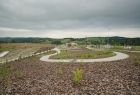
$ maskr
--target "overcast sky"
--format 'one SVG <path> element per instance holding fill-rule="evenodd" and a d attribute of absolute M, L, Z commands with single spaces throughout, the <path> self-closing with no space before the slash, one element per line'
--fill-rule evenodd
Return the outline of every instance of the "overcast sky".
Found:
<path fill-rule="evenodd" d="M 140 37 L 140 0 L 0 0 L 0 37 L 50 37 L 55 38 L 78 37 L 86 37 L 91 36 L 89 37 L 98 36 L 114 36 L 135 37 Z"/>

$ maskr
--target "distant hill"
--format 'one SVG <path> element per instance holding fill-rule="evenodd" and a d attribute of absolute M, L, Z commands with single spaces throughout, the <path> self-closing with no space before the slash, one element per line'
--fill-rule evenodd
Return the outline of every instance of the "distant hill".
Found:
<path fill-rule="evenodd" d="M 28 37 L 30 38 L 19 37 L 21 38 L 17 37 L 13 37 L 15 38 L 9 37 L 1 37 L 0 39 L 0 43 L 41 43 L 56 44 L 64 44 L 70 42 L 75 42 L 79 44 L 97 44 L 95 45 L 100 44 L 106 44 L 108 43 L 112 45 L 133 45 L 137 46 L 135 45 L 140 45 L 140 38 L 132 38 L 120 37 L 114 36 L 116 37 L 96 37 L 80 38 L 66 38 L 62 39 L 46 38 L 36 38 Z"/>

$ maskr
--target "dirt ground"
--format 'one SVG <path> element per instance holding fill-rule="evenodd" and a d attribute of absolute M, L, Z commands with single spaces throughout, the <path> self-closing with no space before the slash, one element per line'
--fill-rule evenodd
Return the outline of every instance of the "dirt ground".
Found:
<path fill-rule="evenodd" d="M 119 61 L 115 62 L 93 63 L 50 63 L 39 61 L 40 56 L 33 57 L 14 62 L 7 64 L 11 69 L 7 85 L 2 81 L 0 81 L 1 87 L 0 86 L 1 92 L 1 93 L 9 95 L 140 95 L 140 64 L 135 64 L 137 58 L 138 61 L 140 58 L 140 53 L 129 53 L 130 57 L 129 59 Z M 79 85 L 74 84 L 72 78 L 73 76 L 71 72 L 77 68 L 79 68 L 83 70 L 83 78 Z M 21 77 L 16 77 L 16 70 L 19 70 L 23 73 L 19 76 Z"/>

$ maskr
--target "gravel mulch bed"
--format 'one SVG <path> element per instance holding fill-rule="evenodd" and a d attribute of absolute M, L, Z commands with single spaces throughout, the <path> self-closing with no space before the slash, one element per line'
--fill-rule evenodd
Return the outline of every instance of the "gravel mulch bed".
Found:
<path fill-rule="evenodd" d="M 39 57 L 33 57 L 12 63 L 8 63 L 13 67 L 10 78 L 11 82 L 10 84 L 5 86 L 6 88 L 4 92 L 8 95 L 140 95 L 140 64 L 136 65 L 134 64 L 136 59 L 140 59 L 140 54 L 138 53 L 130 53 L 131 58 L 124 60 L 115 62 L 95 63 L 65 63 L 51 63 L 43 62 L 39 61 Z M 77 68 L 79 68 L 83 70 L 83 78 L 79 85 L 74 84 L 72 78 L 72 71 L 76 69 Z M 15 76 L 15 72 L 17 69 L 22 71 L 23 75 L 20 79 Z"/>

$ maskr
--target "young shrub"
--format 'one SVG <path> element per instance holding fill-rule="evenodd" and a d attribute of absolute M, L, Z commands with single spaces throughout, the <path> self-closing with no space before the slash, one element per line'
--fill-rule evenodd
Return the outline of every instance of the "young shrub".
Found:
<path fill-rule="evenodd" d="M 0 65 L 0 80 L 4 80 L 2 81 L 5 85 L 9 85 L 11 83 L 10 78 L 10 76 L 11 72 L 10 74 L 11 66 L 9 65 Z M 0 95 L 1 95 L 1 94 L 0 93 Z M 4 95 L 5 95 L 5 94 L 4 93 Z"/>
<path fill-rule="evenodd" d="M 18 56 L 18 60 L 21 60 L 22 59 L 21 54 Z"/>
<path fill-rule="evenodd" d="M 83 59 L 86 57 L 82 54 L 81 56 L 80 54 L 80 58 Z"/>
<path fill-rule="evenodd" d="M 85 62 L 80 62 L 80 64 L 85 64 Z"/>
<path fill-rule="evenodd" d="M 8 59 L 6 57 L 5 62 L 6 63 L 8 63 Z"/>
<path fill-rule="evenodd" d="M 16 74 L 16 78 L 20 79 L 24 78 L 22 77 L 24 76 L 22 71 L 18 70 L 14 73 Z"/>
<path fill-rule="evenodd" d="M 137 58 L 134 62 L 135 66 L 138 66 L 140 63 L 140 62 Z"/>
<path fill-rule="evenodd" d="M 76 84 L 80 84 L 81 81 L 83 77 L 83 70 L 81 69 L 77 69 L 74 71 L 72 71 L 73 75 L 73 82 Z"/>
<path fill-rule="evenodd" d="M 63 73 L 63 72 L 62 68 L 59 68 L 58 70 L 58 74 L 62 75 Z"/>
<path fill-rule="evenodd" d="M 10 70 L 7 66 L 3 65 L 5 66 L 0 66 L 0 78 L 2 78 L 6 79 L 10 72 Z"/>

